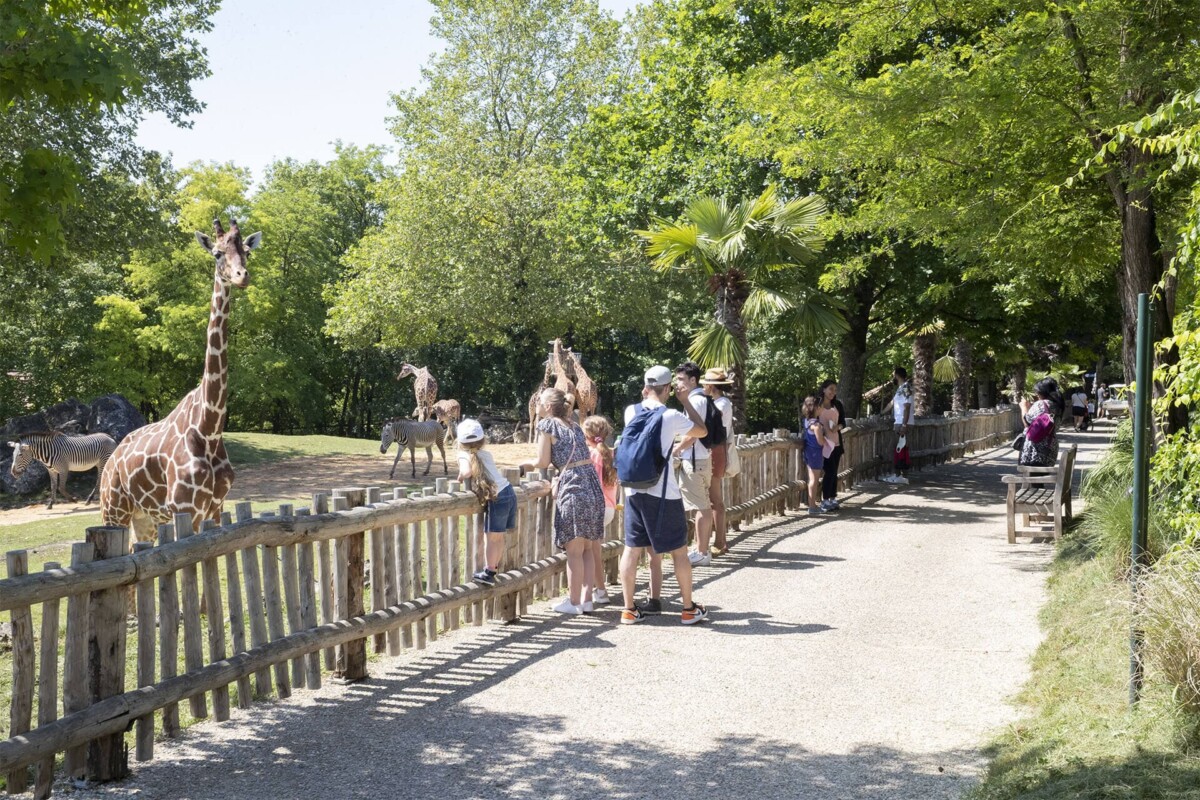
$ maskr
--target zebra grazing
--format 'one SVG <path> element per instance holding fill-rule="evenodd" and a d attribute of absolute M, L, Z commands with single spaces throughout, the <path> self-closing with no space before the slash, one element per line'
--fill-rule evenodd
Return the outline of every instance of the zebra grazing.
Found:
<path fill-rule="evenodd" d="M 448 475 L 448 470 L 445 452 L 445 443 L 453 437 L 452 429 L 435 420 L 416 421 L 400 418 L 386 421 L 383 428 L 380 449 L 380 453 L 386 453 L 393 441 L 398 442 L 398 451 L 388 479 L 394 479 L 395 469 L 406 448 L 409 450 L 412 467 L 412 477 L 415 477 L 415 448 L 423 448 L 427 451 L 428 460 L 424 475 L 428 475 L 432 464 L 432 449 L 435 445 L 441 454 L 443 462 L 444 473 Z"/>
<path fill-rule="evenodd" d="M 100 433 L 78 436 L 55 432 L 43 434 L 28 434 L 17 441 L 7 443 L 13 448 L 11 473 L 14 478 L 22 475 L 34 459 L 42 463 L 48 470 L 50 477 L 50 491 L 47 509 L 53 507 L 56 490 L 66 501 L 78 500 L 66 494 L 65 485 L 69 472 L 81 472 L 97 467 L 97 483 L 84 502 L 90 503 L 94 497 L 105 466 L 116 447 L 116 441 L 109 435 Z"/>

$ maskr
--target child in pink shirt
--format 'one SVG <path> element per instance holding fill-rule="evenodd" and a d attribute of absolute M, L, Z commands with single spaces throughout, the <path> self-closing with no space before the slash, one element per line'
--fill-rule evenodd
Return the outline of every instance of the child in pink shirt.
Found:
<path fill-rule="evenodd" d="M 586 418 L 582 426 L 589 448 L 591 461 L 595 465 L 605 500 L 604 524 L 607 528 L 615 516 L 616 501 L 618 485 L 612 450 L 605 442 L 612 433 L 612 425 L 605 417 L 597 415 Z M 593 562 L 595 570 L 594 580 L 593 603 L 597 605 L 610 602 L 605 587 L 606 581 L 602 556 L 602 540 L 589 543 L 593 550 Z"/>

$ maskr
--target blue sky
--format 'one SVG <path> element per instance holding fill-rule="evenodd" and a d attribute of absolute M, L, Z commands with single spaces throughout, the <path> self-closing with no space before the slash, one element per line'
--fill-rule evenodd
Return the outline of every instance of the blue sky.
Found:
<path fill-rule="evenodd" d="M 420 0 L 344 0 L 340 4 L 307 0 L 226 0 L 214 18 L 214 30 L 204 37 L 213 76 L 194 85 L 194 93 L 207 106 L 188 129 L 177 128 L 161 117 L 150 117 L 141 124 L 138 140 L 143 146 L 171 153 L 176 167 L 196 160 L 232 162 L 252 169 L 258 178 L 269 163 L 280 157 L 326 160 L 332 156 L 334 139 L 360 145 L 394 143 L 385 120 L 391 113 L 389 93 L 418 86 L 421 68 L 441 44 L 429 34 L 430 5 Z M 637 0 L 599 0 L 599 5 L 621 19 Z"/>

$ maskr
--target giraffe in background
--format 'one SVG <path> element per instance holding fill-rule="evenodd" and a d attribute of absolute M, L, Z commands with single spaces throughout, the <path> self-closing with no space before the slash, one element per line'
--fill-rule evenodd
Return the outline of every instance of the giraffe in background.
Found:
<path fill-rule="evenodd" d="M 581 425 L 586 417 L 594 414 L 598 403 L 598 394 L 596 384 L 583 368 L 579 354 L 568 348 L 567 352 L 573 364 L 576 386 L 576 403 L 579 414 L 579 420 Z"/>
<path fill-rule="evenodd" d="M 228 386 L 228 328 L 232 287 L 244 288 L 248 285 L 247 252 L 259 246 L 262 234 L 258 232 L 242 240 L 236 220 L 231 218 L 229 232 L 223 231 L 219 220 L 214 220 L 214 239 L 196 231 L 197 242 L 216 258 L 202 382 L 162 420 L 132 431 L 117 447 L 102 474 L 100 483 L 102 519 L 105 525 L 132 527 L 137 541 L 153 541 L 157 524 L 170 522 L 174 513 L 191 513 L 194 530 L 199 531 L 203 520 L 220 520 L 223 501 L 233 483 L 234 473 L 223 444 Z"/>
<path fill-rule="evenodd" d="M 437 399 L 438 387 L 437 381 L 426 367 L 417 368 L 408 363 L 403 363 L 401 372 L 396 376 L 398 381 L 410 375 L 414 376 L 414 392 L 417 404 L 412 416 L 416 417 L 421 421 L 425 421 L 431 418 L 434 405 Z"/>
<path fill-rule="evenodd" d="M 574 364 L 566 355 L 560 338 L 551 341 L 552 349 L 552 357 L 556 378 L 554 387 L 567 395 L 567 416 L 569 419 L 573 412 L 576 400 L 576 385 L 570 376 L 574 371 Z"/>

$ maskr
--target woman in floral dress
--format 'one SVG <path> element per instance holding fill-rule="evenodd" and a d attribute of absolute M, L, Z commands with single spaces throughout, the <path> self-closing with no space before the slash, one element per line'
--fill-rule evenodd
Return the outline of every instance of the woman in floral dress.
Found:
<path fill-rule="evenodd" d="M 537 424 L 538 460 L 521 465 L 527 469 L 542 469 L 552 464 L 559 472 L 555 497 L 554 544 L 566 553 L 569 597 L 554 608 L 561 613 L 580 614 L 592 610 L 592 581 L 595 570 L 592 564 L 592 554 L 587 541 L 603 539 L 605 503 L 603 490 L 592 462 L 585 435 L 580 427 L 569 415 L 570 404 L 565 394 L 557 389 L 545 389 L 539 397 L 540 412 L 547 417 Z"/>
<path fill-rule="evenodd" d="M 1064 402 L 1055 379 L 1047 377 L 1038 382 L 1035 386 L 1036 400 L 1032 403 L 1025 399 L 1020 402 L 1027 435 L 1019 459 L 1019 464 L 1023 466 L 1054 466 L 1057 461 L 1059 448 L 1057 434 L 1057 425 L 1064 408 Z M 1041 414 L 1048 414 L 1052 422 L 1049 435 L 1037 442 L 1032 441 L 1028 434 L 1030 426 Z"/>

